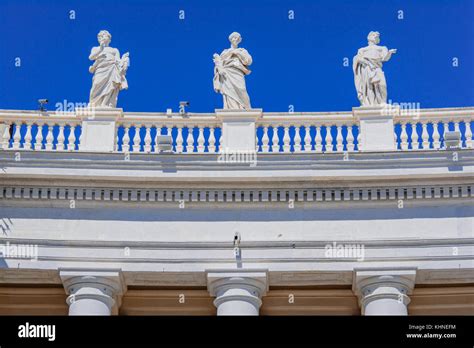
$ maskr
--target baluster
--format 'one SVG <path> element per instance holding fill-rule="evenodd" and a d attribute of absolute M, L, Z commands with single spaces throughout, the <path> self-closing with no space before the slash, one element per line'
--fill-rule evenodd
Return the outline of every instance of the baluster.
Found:
<path fill-rule="evenodd" d="M 189 151 L 189 144 L 187 140 L 189 136 L 189 133 L 192 132 L 192 128 L 186 127 L 188 131 L 186 135 L 183 134 L 183 153 L 185 149 L 187 153 L 188 152 L 192 152 L 192 148 L 191 146 L 191 151 Z"/>
<path fill-rule="evenodd" d="M 192 153 L 195 152 L 195 144 L 197 141 L 197 137 L 198 139 L 199 131 L 197 136 L 196 134 L 195 136 L 194 131 L 195 126 L 191 126 L 193 127 L 189 128 L 189 133 L 191 136 L 191 142 L 192 143 L 188 144 L 188 152 Z M 196 153 L 197 151 L 197 144 L 196 146 Z"/>
<path fill-rule="evenodd" d="M 84 132 L 82 126 L 81 127 L 79 137 L 78 146 L 78 150 L 81 150 L 81 147 L 83 143 Z M 77 129 L 77 126 L 76 127 Z"/>
<path fill-rule="evenodd" d="M 411 130 L 411 135 L 409 135 L 408 140 L 409 146 L 408 150 L 414 150 L 418 148 L 418 134 L 416 130 L 416 123 L 412 122 L 410 122 Z M 410 145 L 411 143 L 411 147 L 410 149 Z M 408 135 L 408 130 L 407 133 Z"/>
<path fill-rule="evenodd" d="M 40 150 L 42 149 L 43 133 L 43 125 L 38 124 L 37 127 L 37 131 L 34 148 L 36 150 Z"/>
<path fill-rule="evenodd" d="M 75 130 L 76 126 L 73 124 L 71 125 L 70 126 L 70 132 L 68 138 L 68 144 L 67 149 L 70 151 L 74 151 L 75 149 L 75 145 L 76 139 Z"/>
<path fill-rule="evenodd" d="M 336 138 L 336 146 L 337 152 L 342 152 L 343 150 L 343 142 L 342 127 L 341 125 L 337 125 L 336 129 L 337 133 Z"/>
<path fill-rule="evenodd" d="M 204 145 L 205 141 L 204 134 L 204 128 L 202 125 L 198 125 L 198 137 L 197 142 L 198 146 L 197 147 L 197 152 L 201 153 L 204 152 L 205 147 Z"/>
<path fill-rule="evenodd" d="M 439 139 L 440 139 L 439 125 L 440 124 L 435 121 L 434 120 L 432 124 L 433 126 L 433 132 L 432 136 L 433 140 L 433 149 L 439 149 L 440 147 L 440 143 Z"/>
<path fill-rule="evenodd" d="M 333 138 L 331 130 L 332 126 L 333 125 L 328 125 L 330 126 L 326 126 L 326 147 L 325 152 L 333 152 Z"/>
<path fill-rule="evenodd" d="M 304 150 L 305 152 L 309 152 L 312 151 L 311 140 L 310 127 L 309 125 L 305 127 L 304 145 Z"/>
<path fill-rule="evenodd" d="M 400 137 L 401 141 L 401 150 L 408 150 L 408 135 L 406 129 L 407 123 L 401 123 L 401 133 Z"/>
<path fill-rule="evenodd" d="M 317 126 L 316 127 L 315 145 L 315 151 L 318 152 L 322 152 L 322 143 L 321 128 L 323 128 L 319 125 Z"/>
<path fill-rule="evenodd" d="M 31 122 L 27 122 L 26 126 L 27 128 L 24 138 L 24 143 L 23 148 L 26 149 L 31 149 L 31 143 L 32 137 L 31 130 L 32 124 Z"/>
<path fill-rule="evenodd" d="M 269 142 L 268 131 L 268 127 L 266 126 L 263 127 L 262 144 L 262 152 L 264 153 L 268 153 L 269 151 Z"/>
<path fill-rule="evenodd" d="M 21 125 L 23 125 L 19 122 L 17 123 L 15 123 L 13 139 L 13 144 L 12 148 L 14 149 L 18 149 L 20 148 L 21 132 Z"/>
<path fill-rule="evenodd" d="M 347 151 L 350 152 L 354 151 L 354 138 L 353 129 L 353 125 L 348 125 L 347 128 L 347 135 L 346 139 L 347 143 L 346 148 L 347 146 Z"/>
<path fill-rule="evenodd" d="M 449 129 L 449 121 L 441 121 L 440 123 L 442 126 L 442 130 L 440 133 L 442 139 L 441 141 L 440 148 L 446 148 L 445 137 L 447 131 L 448 133 Z"/>
<path fill-rule="evenodd" d="M 289 134 L 289 126 L 287 125 L 283 125 L 284 129 L 283 144 L 283 152 L 288 153 L 286 152 L 290 152 L 290 139 L 291 141 Z"/>
<path fill-rule="evenodd" d="M 295 132 L 294 141 L 294 152 L 299 152 L 303 151 L 303 146 L 301 142 L 300 130 L 301 130 L 300 126 L 296 125 L 294 127 Z"/>
<path fill-rule="evenodd" d="M 141 137 L 140 135 L 141 125 L 135 125 L 135 133 L 133 139 L 133 152 L 140 152 L 140 147 Z"/>
<path fill-rule="evenodd" d="M 0 134 L 0 149 L 5 149 L 5 150 L 9 148 L 10 132 L 10 128 L 11 124 L 7 122 L 5 122 L 5 126 L 4 130 L 2 134 Z"/>
<path fill-rule="evenodd" d="M 273 128 L 272 126 L 272 133 L 270 137 L 269 135 L 269 144 L 272 144 L 270 145 L 269 146 L 269 153 L 271 149 L 272 152 L 275 152 L 275 146 L 274 142 L 275 134 L 277 131 L 274 126 Z M 276 148 L 277 150 L 278 153 L 278 143 Z M 279 138 L 277 137 L 276 137 L 277 139 Z"/>
<path fill-rule="evenodd" d="M 423 140 L 422 138 L 422 134 L 419 134 L 417 130 L 418 128 L 418 124 L 416 121 L 412 126 L 412 150 L 414 150 L 422 148 L 422 144 Z M 421 127 L 421 123 L 420 121 L 420 125 Z"/>
<path fill-rule="evenodd" d="M 66 146 L 65 143 L 64 128 L 64 124 L 60 124 L 59 126 L 59 130 L 57 139 L 56 150 L 65 150 Z"/>
<path fill-rule="evenodd" d="M 214 153 L 216 150 L 215 143 L 216 141 L 214 131 L 215 133 L 215 129 L 213 125 L 209 126 L 209 130 L 208 147 L 208 152 L 210 153 Z"/>
<path fill-rule="evenodd" d="M 145 125 L 145 130 L 144 147 L 144 152 L 148 153 L 151 152 L 151 140 L 152 142 L 151 135 L 151 126 L 149 125 Z"/>
<path fill-rule="evenodd" d="M 425 121 L 426 122 L 422 122 L 422 132 L 421 136 L 422 140 L 422 148 L 425 150 L 430 149 L 429 135 L 428 133 L 427 126 L 427 122 Z"/>
<path fill-rule="evenodd" d="M 51 151 L 53 148 L 53 139 L 54 141 L 53 132 L 53 125 L 47 125 L 47 130 L 46 143 L 45 150 L 47 151 Z"/>
<path fill-rule="evenodd" d="M 471 148 L 473 147 L 472 134 L 472 133 L 470 125 L 470 121 L 469 119 L 465 119 L 464 121 L 465 125 L 465 132 L 466 146 L 467 148 Z"/>
<path fill-rule="evenodd" d="M 178 124 L 177 127 L 176 147 L 176 152 L 178 153 L 182 153 L 183 151 L 183 137 L 182 132 L 183 126 L 180 124 Z"/>
<path fill-rule="evenodd" d="M 460 145 L 461 149 L 463 147 L 462 144 L 463 143 L 462 140 L 462 131 L 461 133 L 460 128 L 459 121 L 454 120 L 452 121 L 454 125 L 454 131 L 459 132 L 460 136 Z"/>
<path fill-rule="evenodd" d="M 409 138 L 411 141 L 411 148 L 408 149 L 410 150 L 415 150 L 419 148 L 419 138 L 420 138 L 417 131 L 417 124 L 416 122 L 412 122 L 410 123 L 411 127 L 411 134 Z"/>
<path fill-rule="evenodd" d="M 124 129 L 124 133 L 122 141 L 122 152 L 129 152 L 130 150 L 130 145 L 129 147 L 130 139 L 129 132 L 130 128 L 129 126 L 125 126 Z"/>

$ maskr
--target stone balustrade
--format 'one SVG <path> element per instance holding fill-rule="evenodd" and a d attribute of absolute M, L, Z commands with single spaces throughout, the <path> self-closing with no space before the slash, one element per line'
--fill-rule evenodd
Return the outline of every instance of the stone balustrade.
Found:
<path fill-rule="evenodd" d="M 351 113 L 267 113 L 258 121 L 257 136 L 258 152 L 264 153 L 279 152 L 287 153 L 292 152 L 314 152 L 318 153 L 327 152 L 350 152 L 359 150 L 359 144 L 358 137 L 360 133 L 358 125 Z"/>
<path fill-rule="evenodd" d="M 232 146 L 221 144 L 225 138 L 229 144 L 237 144 L 246 149 L 254 149 L 259 153 L 336 153 L 360 151 L 404 151 L 445 149 L 444 135 L 447 130 L 461 133 L 461 148 L 471 148 L 474 107 L 436 109 L 402 110 L 390 107 L 386 110 L 381 108 L 375 109 L 354 108 L 352 112 L 263 113 L 257 109 L 250 117 L 243 111 L 230 112 L 176 114 L 154 113 L 123 113 L 121 109 L 101 109 L 96 113 L 92 110 L 60 113 L 12 110 L 0 110 L 0 149 L 9 150 L 127 152 L 157 153 L 156 140 L 157 135 L 172 135 L 174 153 L 218 153 L 224 150 L 233 151 Z M 234 127 L 224 131 L 226 122 Z M 83 133 L 89 134 L 84 140 Z M 235 125 L 245 125 L 236 129 Z M 393 133 L 393 141 L 388 135 Z M 82 129 L 89 129 L 88 133 Z"/>
<path fill-rule="evenodd" d="M 218 152 L 218 147 L 221 130 L 220 124 L 214 114 L 208 114 L 188 115 L 184 117 L 180 115 L 158 115 L 148 116 L 145 114 L 132 114 L 124 116 L 123 120 L 119 121 L 117 129 L 117 137 L 115 149 L 122 152 L 139 152 L 152 153 L 157 152 L 156 145 L 156 137 L 159 135 L 171 135 L 173 140 L 173 151 L 176 153 L 202 153 L 206 152 L 213 153 Z"/>
<path fill-rule="evenodd" d="M 16 111 L 2 110 L 0 113 L 0 149 L 23 150 L 67 151 L 74 151 L 79 149 L 81 130 L 81 120 L 77 118 L 75 113 L 66 113 L 56 114 L 42 113 L 31 111 Z"/>
<path fill-rule="evenodd" d="M 474 116 L 474 108 L 451 108 L 449 109 L 419 109 L 416 113 L 402 112 L 394 117 L 394 134 L 397 149 L 402 151 L 419 150 L 435 150 L 445 148 L 444 139 L 444 135 L 447 130 L 460 132 L 461 136 L 461 148 L 472 148 L 472 123 Z"/>

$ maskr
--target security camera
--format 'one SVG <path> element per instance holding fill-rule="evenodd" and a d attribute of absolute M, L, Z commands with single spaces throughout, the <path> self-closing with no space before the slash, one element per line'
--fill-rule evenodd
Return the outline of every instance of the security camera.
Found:
<path fill-rule="evenodd" d="M 241 237 L 240 233 L 237 231 L 236 233 L 235 231 L 234 238 L 233 242 L 234 246 L 238 246 L 240 245 Z"/>
<path fill-rule="evenodd" d="M 179 106 L 179 111 L 180 115 L 184 115 L 186 114 L 186 110 L 185 108 L 191 104 L 187 101 L 180 101 Z"/>
<path fill-rule="evenodd" d="M 48 99 L 38 99 L 39 106 L 39 110 L 42 112 L 46 111 L 45 107 L 45 103 L 46 104 L 48 103 Z"/>

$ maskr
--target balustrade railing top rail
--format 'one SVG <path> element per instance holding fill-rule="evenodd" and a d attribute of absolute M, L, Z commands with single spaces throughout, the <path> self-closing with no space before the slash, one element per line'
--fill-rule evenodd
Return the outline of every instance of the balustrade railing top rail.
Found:
<path fill-rule="evenodd" d="M 127 112 L 123 113 L 123 117 L 117 122 L 120 123 L 126 124 L 135 123 L 140 123 L 144 124 L 157 123 L 185 124 L 189 123 L 196 124 L 203 124 L 207 123 L 212 124 L 221 124 L 215 113 L 184 113 L 186 114 L 174 113 L 169 114 L 165 113 L 147 113 Z"/>
<path fill-rule="evenodd" d="M 257 124 L 262 124 L 276 123 L 289 124 L 299 122 L 322 123 L 328 123 L 349 122 L 354 120 L 352 112 L 265 112 L 260 119 L 257 120 Z"/>
<path fill-rule="evenodd" d="M 468 119 L 472 120 L 474 117 L 474 107 L 459 107 L 455 108 L 445 108 L 413 109 L 400 109 L 399 113 L 394 114 L 394 121 L 400 121 L 404 120 L 420 118 L 427 119 L 440 119 L 444 120 L 453 119 Z"/>

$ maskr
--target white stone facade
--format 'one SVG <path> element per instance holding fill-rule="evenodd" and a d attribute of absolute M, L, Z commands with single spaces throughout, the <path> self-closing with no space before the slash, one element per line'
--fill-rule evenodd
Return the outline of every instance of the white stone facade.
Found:
<path fill-rule="evenodd" d="M 21 293 L 17 286 L 29 288 L 54 287 L 39 294 L 35 313 L 42 313 L 41 296 L 65 305 L 69 314 L 94 315 L 157 313 L 239 315 L 276 314 L 337 314 L 394 315 L 472 312 L 474 291 L 474 157 L 471 125 L 474 108 L 420 110 L 420 116 L 404 116 L 398 108 L 389 112 L 375 110 L 376 116 L 356 107 L 352 113 L 267 114 L 261 111 L 218 111 L 214 114 L 195 114 L 185 118 L 174 115 L 124 113 L 119 109 L 100 111 L 97 118 L 81 115 L 39 115 L 35 112 L 0 110 L 0 190 L 1 244 L 38 246 L 37 258 L 20 257 L 7 251 L 0 255 L 0 314 L 22 313 L 6 305 L 3 298 Z M 237 161 L 228 163 L 217 160 L 223 144 L 234 151 L 256 149 L 256 165 Z M 159 127 L 166 127 L 174 142 L 173 154 L 155 154 L 153 137 Z M 445 150 L 440 124 L 449 124 L 462 133 L 459 149 Z M 283 130 L 280 140 L 269 130 L 278 127 Z M 136 127 L 142 127 L 142 138 L 135 137 Z M 337 301 L 351 303 L 342 311 Z M 237 231 L 241 238 L 237 245 L 233 239 Z M 195 134 L 183 131 L 197 126 Z M 38 137 L 37 124 L 44 132 Z M 419 129 L 418 138 L 410 130 Z M 355 248 L 363 254 L 350 254 Z M 58 304 L 58 313 L 66 314 Z M 385 118 L 375 126 L 378 117 Z M 443 296 L 450 296 L 443 305 Z"/>

